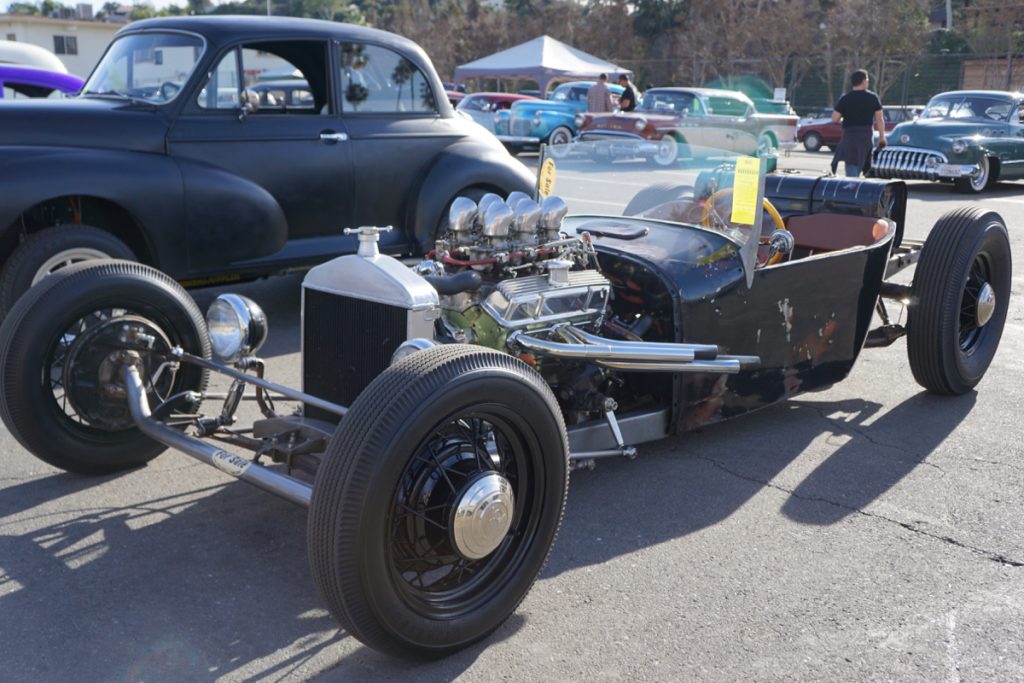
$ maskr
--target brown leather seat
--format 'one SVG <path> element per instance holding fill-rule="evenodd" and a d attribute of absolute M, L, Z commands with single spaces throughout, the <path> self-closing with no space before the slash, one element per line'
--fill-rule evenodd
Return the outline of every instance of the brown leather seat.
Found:
<path fill-rule="evenodd" d="M 887 234 L 881 226 L 876 227 L 879 222 L 877 218 L 845 214 L 819 213 L 819 214 L 792 216 L 786 220 L 788 230 L 793 234 L 797 247 L 817 251 L 832 251 L 859 246 L 870 246 Z"/>

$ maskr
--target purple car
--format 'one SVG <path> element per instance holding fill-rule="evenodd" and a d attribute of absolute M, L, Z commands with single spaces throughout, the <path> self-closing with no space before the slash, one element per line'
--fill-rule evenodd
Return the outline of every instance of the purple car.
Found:
<path fill-rule="evenodd" d="M 68 74 L 54 72 L 36 68 L 11 65 L 0 64 L 0 98 L 4 97 L 4 89 L 8 88 L 21 95 L 28 97 L 48 97 L 54 90 L 69 94 L 76 93 L 81 89 L 83 82 L 81 78 Z"/>

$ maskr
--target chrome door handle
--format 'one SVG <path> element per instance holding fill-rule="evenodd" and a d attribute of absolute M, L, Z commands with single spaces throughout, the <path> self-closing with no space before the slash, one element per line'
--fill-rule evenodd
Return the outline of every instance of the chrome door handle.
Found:
<path fill-rule="evenodd" d="M 336 143 L 336 142 L 347 141 L 348 137 L 346 133 L 339 133 L 331 131 L 324 131 L 319 134 L 320 141 Z"/>

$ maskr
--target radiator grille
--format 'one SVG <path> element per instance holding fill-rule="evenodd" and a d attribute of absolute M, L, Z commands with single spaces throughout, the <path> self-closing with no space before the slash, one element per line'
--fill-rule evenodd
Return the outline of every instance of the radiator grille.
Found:
<path fill-rule="evenodd" d="M 323 292 L 307 288 L 304 293 L 303 338 L 303 388 L 306 393 L 349 407 L 362 390 L 389 365 L 392 354 L 406 338 L 408 310 L 401 308 Z M 304 412 L 307 417 L 337 422 L 338 416 L 307 405 Z"/>
<path fill-rule="evenodd" d="M 945 156 L 940 153 L 914 148 L 891 146 L 879 151 L 872 163 L 872 171 L 876 177 L 887 178 L 926 179 L 936 179 L 938 165 L 946 162 Z"/>
<path fill-rule="evenodd" d="M 511 135 L 518 136 L 531 136 L 533 127 L 531 119 L 511 117 L 510 120 L 510 125 Z"/>

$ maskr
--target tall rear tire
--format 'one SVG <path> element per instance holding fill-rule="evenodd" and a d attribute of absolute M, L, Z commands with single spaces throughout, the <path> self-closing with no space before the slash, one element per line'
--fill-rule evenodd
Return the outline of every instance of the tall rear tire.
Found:
<path fill-rule="evenodd" d="M 126 399 L 110 395 L 105 386 L 117 382 L 109 355 L 123 347 L 124 325 L 144 326 L 154 339 L 152 349 L 140 351 L 151 398 L 165 398 L 180 391 L 205 389 L 207 371 L 184 363 L 176 373 L 164 369 L 155 388 L 151 381 L 171 346 L 179 345 L 194 354 L 210 358 L 210 344 L 202 314 L 187 293 L 168 276 L 149 267 L 127 261 L 99 261 L 70 265 L 45 278 L 19 299 L 0 328 L 0 417 L 14 437 L 30 452 L 55 467 L 82 474 L 102 474 L 139 466 L 157 456 L 167 447 L 143 435 L 129 418 Z"/>
<path fill-rule="evenodd" d="M 926 241 L 914 276 L 913 287 L 914 304 L 909 307 L 907 329 L 909 362 L 915 379 L 922 387 L 937 394 L 958 395 L 968 392 L 983 378 L 997 349 L 1007 314 L 1011 285 L 1011 255 L 1006 225 L 999 214 L 975 208 L 964 208 L 945 214 L 935 225 Z"/>
<path fill-rule="evenodd" d="M 308 546 L 313 577 L 330 612 L 348 632 L 371 647 L 400 656 L 437 657 L 447 655 L 486 637 L 509 617 L 530 589 L 547 558 L 562 518 L 568 480 L 568 447 L 565 427 L 556 401 L 544 380 L 531 368 L 509 355 L 466 345 L 447 345 L 420 351 L 392 365 L 360 394 L 334 435 L 316 477 L 308 520 Z M 473 508 L 472 498 L 483 490 L 486 503 Z"/>

